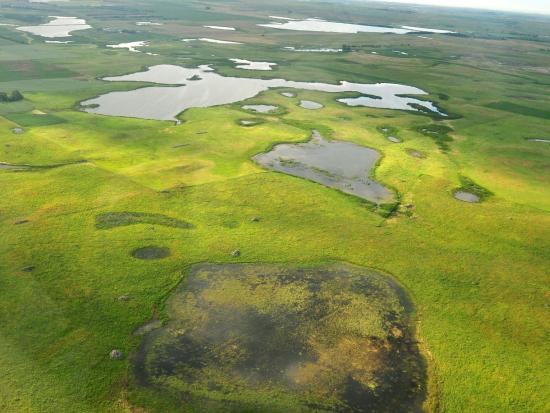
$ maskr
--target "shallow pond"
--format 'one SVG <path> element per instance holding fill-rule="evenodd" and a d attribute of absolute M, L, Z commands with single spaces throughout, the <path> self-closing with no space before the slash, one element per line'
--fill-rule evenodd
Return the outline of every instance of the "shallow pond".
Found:
<path fill-rule="evenodd" d="M 289 92 L 282 92 L 281 95 L 288 98 L 293 98 L 297 95 L 295 93 Z"/>
<path fill-rule="evenodd" d="M 530 138 L 532 139 L 528 139 L 528 141 L 533 142 L 539 142 L 546 143 L 550 143 L 550 139 L 538 138 Z"/>
<path fill-rule="evenodd" d="M 455 191 L 453 195 L 456 199 L 464 202 L 471 203 L 476 203 L 480 202 L 480 197 L 476 195 L 469 192 L 463 191 Z"/>
<path fill-rule="evenodd" d="M 426 28 L 411 26 L 401 26 L 402 28 L 416 32 L 430 33 L 437 34 L 452 34 L 457 32 L 447 30 L 435 29 L 430 28 Z"/>
<path fill-rule="evenodd" d="M 348 413 L 417 412 L 424 395 L 426 376 L 410 323 L 411 306 L 401 289 L 389 278 L 371 269 L 343 264 L 319 266 L 203 264 L 193 267 L 165 304 L 170 321 L 147 331 L 134 362 L 134 370 L 138 384 L 153 391 L 179 398 L 179 411 L 229 412 Z"/>
<path fill-rule="evenodd" d="M 262 27 L 298 31 L 325 32 L 330 33 L 349 33 L 354 34 L 363 32 L 370 33 L 383 33 L 402 34 L 426 32 L 437 34 L 443 34 L 456 33 L 451 31 L 425 28 L 411 26 L 391 27 L 374 26 L 327 21 L 319 18 L 298 19 L 288 18 L 277 16 L 269 16 L 273 19 L 282 20 L 285 22 L 277 21 L 265 24 L 257 24 Z"/>
<path fill-rule="evenodd" d="M 390 142 L 395 143 L 400 143 L 402 142 L 400 138 L 393 136 L 388 136 L 387 138 Z"/>
<path fill-rule="evenodd" d="M 413 157 L 421 159 L 423 159 L 427 156 L 424 153 L 418 150 L 412 149 L 408 148 L 410 149 L 406 149 L 407 154 L 408 154 Z"/>
<path fill-rule="evenodd" d="M 147 82 L 165 85 L 177 85 L 177 87 L 146 87 L 134 90 L 112 92 L 81 102 L 87 112 L 113 116 L 120 116 L 161 120 L 176 120 L 177 115 L 189 108 L 198 107 L 207 107 L 237 102 L 253 97 L 266 90 L 278 87 L 321 91 L 331 93 L 356 92 L 364 96 L 337 100 L 350 106 L 361 106 L 378 108 L 417 111 L 412 105 L 419 105 L 430 111 L 439 113 L 437 108 L 431 102 L 413 98 L 408 95 L 426 95 L 423 90 L 411 86 L 384 83 L 372 84 L 351 83 L 344 81 L 337 84 L 289 81 L 282 79 L 260 79 L 223 76 L 214 72 L 209 66 L 203 65 L 196 68 L 188 68 L 172 65 L 155 65 L 144 71 L 127 75 L 108 77 L 102 79 L 108 81 L 124 81 Z M 189 78 L 198 78 L 190 83 Z"/>
<path fill-rule="evenodd" d="M 269 152 L 256 155 L 253 160 L 268 169 L 307 179 L 378 204 L 387 203 L 394 201 L 394 194 L 382 185 L 369 177 L 380 156 L 377 151 L 348 142 L 338 141 L 327 141 L 315 130 L 309 142 L 296 144 L 281 144 L 276 146 Z"/>
<path fill-rule="evenodd" d="M 343 51 L 343 49 L 327 48 L 296 48 L 292 46 L 288 46 L 283 48 L 283 49 L 297 52 L 311 52 L 332 53 L 338 53 Z"/>
<path fill-rule="evenodd" d="M 83 30 L 91 28 L 91 26 L 87 24 L 85 20 L 74 17 L 50 16 L 48 17 L 53 18 L 50 22 L 36 26 L 25 26 L 17 27 L 18 30 L 30 33 L 42 37 L 49 38 L 70 37 L 73 31 Z"/>
<path fill-rule="evenodd" d="M 196 38 L 191 38 L 189 39 L 182 39 L 183 42 L 187 42 L 200 41 L 210 43 L 220 44 L 233 45 L 241 45 L 242 43 L 234 41 L 221 40 L 217 39 L 207 38 L 202 38 L 194 39 Z"/>
<path fill-rule="evenodd" d="M 252 70 L 269 71 L 273 70 L 272 67 L 277 65 L 277 63 L 267 62 L 256 61 L 252 61 L 241 59 L 233 58 L 229 61 L 236 63 L 235 67 L 239 69 Z"/>
<path fill-rule="evenodd" d="M 141 22 L 136 22 L 136 25 L 139 26 L 162 26 L 163 24 L 164 23 L 157 22 L 143 21 L 139 21 Z"/>
<path fill-rule="evenodd" d="M 358 33 L 362 32 L 375 33 L 384 33 L 405 34 L 410 32 L 410 30 L 399 28 L 373 26 L 326 21 L 319 19 L 312 18 L 301 20 L 288 19 L 284 22 L 273 22 L 265 24 L 258 24 L 258 26 L 270 28 L 299 31 L 323 32 L 338 33 Z"/>
<path fill-rule="evenodd" d="M 244 119 L 239 121 L 239 124 L 243 126 L 253 126 L 259 123 L 260 123 L 260 121 L 254 120 L 246 120 Z"/>
<path fill-rule="evenodd" d="M 202 27 L 218 30 L 233 31 L 237 30 L 235 29 L 237 28 L 226 26 L 207 25 L 206 25 Z"/>
<path fill-rule="evenodd" d="M 257 105 L 243 105 L 242 108 L 246 110 L 248 110 L 259 113 L 270 113 L 278 109 L 278 107 L 273 105 L 267 105 L 259 104 Z"/>
<path fill-rule="evenodd" d="M 26 171 L 33 170 L 33 167 L 29 165 L 23 165 L 4 163 L 5 162 L 0 162 L 0 170 L 16 171 Z"/>
<path fill-rule="evenodd" d="M 119 49 L 126 49 L 131 52 L 142 52 L 136 48 L 140 47 L 144 47 L 149 45 L 147 41 L 136 41 L 134 42 L 122 43 L 110 45 L 106 45 L 106 47 L 110 48 Z"/>
<path fill-rule="evenodd" d="M 320 109 L 323 108 L 323 105 L 317 102 L 306 100 L 301 100 L 299 106 L 305 109 L 314 110 Z"/>

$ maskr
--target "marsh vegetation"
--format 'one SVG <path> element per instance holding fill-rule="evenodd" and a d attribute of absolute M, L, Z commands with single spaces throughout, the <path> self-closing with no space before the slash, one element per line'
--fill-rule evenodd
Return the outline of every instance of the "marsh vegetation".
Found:
<path fill-rule="evenodd" d="M 419 411 L 425 392 L 425 370 L 410 322 L 410 305 L 403 292 L 393 281 L 373 270 L 342 264 L 320 266 L 256 265 L 218 265 L 204 264 L 193 268 L 190 274 L 167 301 L 169 321 L 162 327 L 147 334 L 136 358 L 137 377 L 142 386 L 155 389 L 181 401 L 181 410 L 206 409 L 214 412 L 255 411 L 286 412 L 362 412 Z"/>

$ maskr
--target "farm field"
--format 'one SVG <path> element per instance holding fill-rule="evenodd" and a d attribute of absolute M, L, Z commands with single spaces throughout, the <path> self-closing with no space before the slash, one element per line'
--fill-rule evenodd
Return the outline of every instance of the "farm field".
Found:
<path fill-rule="evenodd" d="M 0 0 L 0 93 L 0 175 L 0 412 L 544 412 L 550 410 L 550 276 L 550 20 L 547 16 L 357 1 L 280 1 L 75 0 L 44 2 Z M 304 21 L 306 25 L 335 22 L 377 27 L 376 31 L 343 32 L 287 30 L 276 26 Z M 51 16 L 74 16 L 69 26 L 45 25 Z"/>

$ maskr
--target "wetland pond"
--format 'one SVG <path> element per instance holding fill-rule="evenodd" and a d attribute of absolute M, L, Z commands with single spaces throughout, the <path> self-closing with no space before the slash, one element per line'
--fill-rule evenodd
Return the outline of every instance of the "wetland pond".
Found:
<path fill-rule="evenodd" d="M 299 106 L 305 109 L 314 110 L 320 109 L 323 108 L 323 105 L 317 102 L 306 100 L 301 100 Z"/>
<path fill-rule="evenodd" d="M 235 45 L 240 45 L 243 43 L 234 41 L 223 40 L 208 38 L 188 38 L 186 39 L 182 39 L 183 42 L 189 42 L 200 41 L 210 43 L 218 44 Z"/>
<path fill-rule="evenodd" d="M 410 317 L 411 306 L 401 288 L 385 275 L 370 269 L 341 263 L 318 266 L 301 266 L 254 264 L 203 264 L 194 266 L 165 304 L 169 320 L 164 326 L 146 332 L 139 350 L 133 361 L 138 384 L 164 395 L 171 395 L 180 400 L 182 411 L 300 413 L 327 412 L 341 413 L 418 412 L 425 393 L 426 376 L 423 361 L 414 338 Z"/>
<path fill-rule="evenodd" d="M 278 109 L 278 106 L 261 104 L 256 104 L 258 105 L 243 105 L 242 107 L 243 109 L 259 113 L 264 113 L 264 114 L 273 112 Z"/>
<path fill-rule="evenodd" d="M 453 194 L 454 198 L 461 201 L 469 203 L 476 203 L 480 202 L 480 198 L 479 196 L 472 193 L 460 190 L 453 192 Z"/>
<path fill-rule="evenodd" d="M 306 143 L 277 145 L 269 152 L 256 155 L 253 160 L 268 169 L 307 179 L 378 204 L 389 203 L 394 200 L 394 194 L 384 186 L 369 177 L 380 156 L 377 151 L 348 142 L 338 141 L 326 141 L 317 131 L 313 131 L 311 140 Z"/>
<path fill-rule="evenodd" d="M 136 48 L 141 47 L 149 46 L 147 41 L 136 41 L 134 42 L 122 43 L 116 44 L 106 45 L 107 48 L 122 49 L 126 49 L 131 52 L 139 53 L 141 51 Z"/>
<path fill-rule="evenodd" d="M 282 79 L 263 79 L 222 76 L 207 65 L 191 68 L 165 64 L 150 67 L 145 71 L 126 75 L 102 78 L 106 81 L 119 82 L 147 82 L 165 86 L 150 86 L 128 91 L 114 91 L 80 102 L 86 112 L 104 115 L 175 121 L 178 114 L 190 108 L 200 107 L 202 108 L 238 102 L 255 96 L 271 88 L 285 88 L 311 90 L 332 93 L 355 92 L 362 95 L 358 97 L 338 99 L 338 101 L 350 106 L 361 106 L 386 109 L 417 111 L 416 106 L 421 106 L 428 111 L 441 114 L 432 102 L 413 98 L 408 95 L 426 95 L 425 91 L 412 86 L 385 83 L 371 84 L 353 83 L 342 81 L 338 84 L 290 81 Z M 189 79 L 198 79 L 190 83 Z"/>

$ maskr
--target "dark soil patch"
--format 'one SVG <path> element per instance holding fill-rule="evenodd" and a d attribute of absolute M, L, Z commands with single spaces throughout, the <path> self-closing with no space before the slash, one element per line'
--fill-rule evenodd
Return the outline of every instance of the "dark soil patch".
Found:
<path fill-rule="evenodd" d="M 422 152 L 418 150 L 412 149 L 410 149 L 410 148 L 406 150 L 407 154 L 408 154 L 413 157 L 417 158 L 422 159 L 426 158 L 426 155 Z"/>
<path fill-rule="evenodd" d="M 190 146 L 190 144 L 188 143 L 184 143 L 182 144 L 177 144 L 172 146 L 172 149 L 175 149 L 183 147 Z"/>
<path fill-rule="evenodd" d="M 45 170 L 53 169 L 65 166 L 86 163 L 86 160 L 80 160 L 76 161 L 57 164 L 45 165 L 18 164 L 15 164 L 0 162 L 0 170 L 6 170 L 16 172 L 38 171 Z"/>
<path fill-rule="evenodd" d="M 145 260 L 154 260 L 167 258 L 170 254 L 170 249 L 165 247 L 149 246 L 136 249 L 131 253 L 134 258 Z"/>
<path fill-rule="evenodd" d="M 368 413 L 387 412 L 420 412 L 425 392 L 426 375 L 423 362 L 413 336 L 409 315 L 411 306 L 402 290 L 384 275 L 369 269 L 342 264 L 323 266 L 297 267 L 277 265 L 205 265 L 196 266 L 168 300 L 166 308 L 171 321 L 147 334 L 134 361 L 137 382 L 157 391 L 158 398 L 175 397 L 180 400 L 182 411 L 289 413 L 302 412 Z"/>
<path fill-rule="evenodd" d="M 134 212 L 108 212 L 96 216 L 96 229 L 109 229 L 124 226 L 142 224 L 159 225 L 169 227 L 184 229 L 193 228 L 192 224 L 188 223 L 184 221 L 161 214 Z"/>

